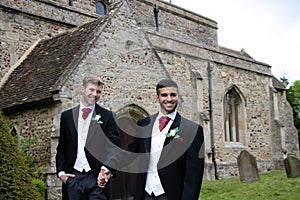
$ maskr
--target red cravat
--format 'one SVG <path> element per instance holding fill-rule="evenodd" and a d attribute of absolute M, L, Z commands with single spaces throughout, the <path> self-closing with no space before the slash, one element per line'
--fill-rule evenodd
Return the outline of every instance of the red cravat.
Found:
<path fill-rule="evenodd" d="M 163 117 L 159 118 L 159 127 L 160 131 L 162 131 L 168 123 L 170 119 L 170 118 L 166 116 L 161 116 Z"/>
<path fill-rule="evenodd" d="M 89 114 L 92 110 L 89 108 L 83 108 L 82 111 L 83 112 L 82 116 L 84 120 L 88 117 Z"/>

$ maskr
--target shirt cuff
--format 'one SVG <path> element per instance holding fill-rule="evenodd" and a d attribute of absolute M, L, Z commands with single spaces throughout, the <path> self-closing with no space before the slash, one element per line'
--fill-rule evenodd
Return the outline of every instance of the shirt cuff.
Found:
<path fill-rule="evenodd" d="M 109 170 L 107 167 L 103 166 L 101 167 L 101 171 L 102 169 L 106 171 L 110 171 Z"/>
<path fill-rule="evenodd" d="M 65 174 L 65 172 L 64 171 L 60 171 L 58 174 L 58 178 L 62 177 L 61 176 Z"/>

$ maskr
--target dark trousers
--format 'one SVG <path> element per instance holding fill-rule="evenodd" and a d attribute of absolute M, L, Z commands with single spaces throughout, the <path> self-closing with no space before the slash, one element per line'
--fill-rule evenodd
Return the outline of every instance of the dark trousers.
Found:
<path fill-rule="evenodd" d="M 153 192 L 150 196 L 145 190 L 145 195 L 144 200 L 168 200 L 167 196 L 164 194 L 157 196 L 153 195 L 155 194 Z"/>
<path fill-rule="evenodd" d="M 68 177 L 66 185 L 67 183 L 68 196 L 70 200 L 106 200 L 108 199 L 105 193 L 104 194 L 104 190 L 97 185 L 97 177 L 91 173 L 89 172 L 80 172 L 76 170 L 72 171 L 75 175 L 75 177 Z"/>

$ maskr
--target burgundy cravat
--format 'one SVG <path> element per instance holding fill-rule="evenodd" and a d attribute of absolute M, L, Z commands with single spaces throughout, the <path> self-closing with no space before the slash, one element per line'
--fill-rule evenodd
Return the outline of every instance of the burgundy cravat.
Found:
<path fill-rule="evenodd" d="M 170 119 L 170 118 L 166 116 L 161 116 L 163 117 L 159 118 L 159 130 L 162 131 L 168 123 Z"/>
<path fill-rule="evenodd" d="M 83 108 L 82 111 L 83 112 L 82 116 L 84 120 L 86 119 L 91 111 L 91 109 L 89 108 Z"/>

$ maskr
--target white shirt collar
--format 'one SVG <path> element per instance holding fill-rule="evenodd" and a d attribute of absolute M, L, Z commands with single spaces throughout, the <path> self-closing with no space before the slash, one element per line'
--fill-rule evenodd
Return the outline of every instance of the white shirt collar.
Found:
<path fill-rule="evenodd" d="M 95 107 L 95 104 L 89 106 L 85 106 L 81 103 L 83 102 L 80 102 L 80 111 L 84 108 L 89 108 L 93 111 Z"/>
<path fill-rule="evenodd" d="M 173 122 L 175 118 L 177 113 L 177 110 L 175 110 L 175 111 L 167 115 L 165 115 L 160 112 L 159 111 L 158 118 L 158 119 L 162 116 L 168 116 Z"/>

